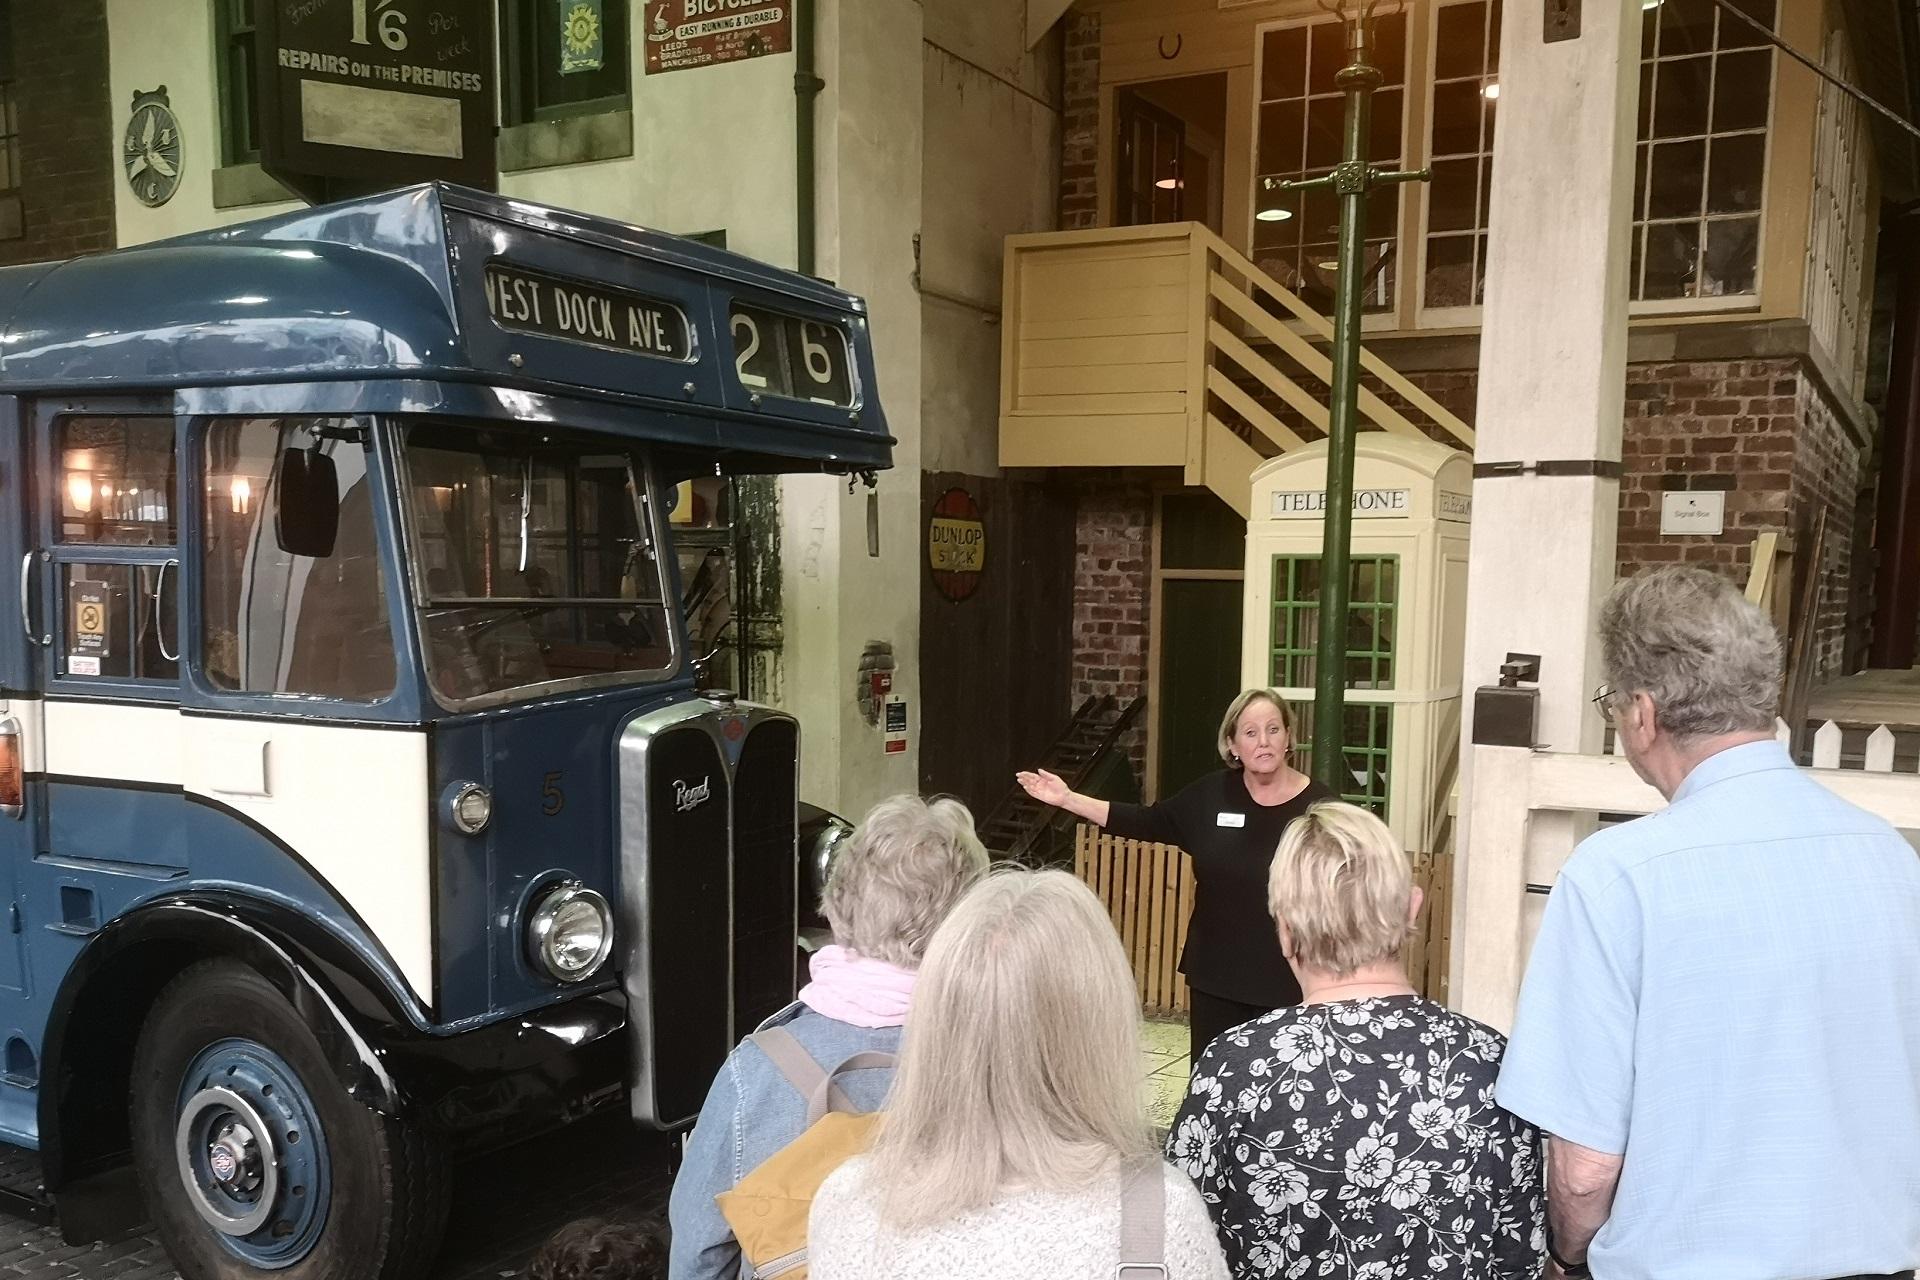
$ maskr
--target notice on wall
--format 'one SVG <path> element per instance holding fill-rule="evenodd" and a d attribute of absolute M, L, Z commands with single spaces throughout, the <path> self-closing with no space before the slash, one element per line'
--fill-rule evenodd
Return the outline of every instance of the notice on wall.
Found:
<path fill-rule="evenodd" d="M 437 179 L 490 189 L 496 184 L 494 109 L 497 86 L 493 9 L 490 0 L 258 0 L 255 36 L 262 165 L 270 174 L 312 201 Z"/>
<path fill-rule="evenodd" d="M 908 721 L 908 708 L 904 698 L 894 695 L 888 697 L 884 705 L 884 752 L 889 755 L 905 753 L 907 749 Z"/>
<path fill-rule="evenodd" d="M 1352 513 L 1355 518 L 1405 517 L 1411 515 L 1411 490 L 1404 488 L 1355 489 L 1352 501 Z M 1324 519 L 1327 497 L 1323 490 L 1310 491 L 1275 491 L 1271 501 L 1271 517 L 1278 519 Z"/>
<path fill-rule="evenodd" d="M 105 582 L 82 580 L 71 583 L 68 593 L 70 616 L 67 674 L 98 676 L 101 670 L 101 659 L 109 654 L 109 586 Z"/>
<path fill-rule="evenodd" d="M 977 590 L 986 560 L 986 531 L 978 506 L 970 493 L 960 488 L 952 488 L 943 493 L 933 504 L 928 527 L 928 563 L 936 589 L 948 600 L 958 602 L 967 599 Z"/>
<path fill-rule="evenodd" d="M 792 43 L 792 20 L 790 0 L 647 0 L 645 14 L 645 72 L 651 74 L 694 68 L 791 51 Z"/>
<path fill-rule="evenodd" d="M 1724 531 L 1725 491 L 1681 491 L 1662 493 L 1661 535 L 1695 535 L 1718 536 Z"/>

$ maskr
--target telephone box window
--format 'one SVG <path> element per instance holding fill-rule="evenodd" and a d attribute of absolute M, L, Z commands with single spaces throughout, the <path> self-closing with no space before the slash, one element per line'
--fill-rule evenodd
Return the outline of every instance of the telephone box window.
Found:
<path fill-rule="evenodd" d="M 1350 561 L 1349 612 L 1346 651 L 1346 687 L 1351 690 L 1389 690 L 1394 687 L 1399 561 L 1398 556 L 1356 557 Z M 1321 564 L 1318 556 L 1276 556 L 1273 561 L 1272 686 L 1285 689 L 1312 689 L 1317 683 L 1317 648 L 1321 622 Z M 1349 701 L 1344 708 L 1342 743 L 1347 767 L 1341 778 L 1342 798 L 1384 815 L 1388 804 L 1393 705 Z M 1312 772 L 1313 708 L 1310 698 L 1297 701 L 1294 739 L 1297 767 Z"/>

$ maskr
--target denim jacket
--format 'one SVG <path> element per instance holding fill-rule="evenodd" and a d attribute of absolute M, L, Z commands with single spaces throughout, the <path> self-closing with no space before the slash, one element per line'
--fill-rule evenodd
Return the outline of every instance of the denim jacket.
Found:
<path fill-rule="evenodd" d="M 807 1103 L 758 1047 L 745 1040 L 731 1052 L 716 1077 L 686 1147 L 668 1204 L 672 1239 L 667 1280 L 730 1280 L 750 1274 L 743 1268 L 738 1245 L 714 1200 L 805 1130 Z M 767 1020 L 762 1027 L 782 1026 L 828 1071 L 857 1052 L 898 1053 L 901 1027 L 866 1029 L 827 1017 L 797 1002 Z M 853 1105 L 865 1111 L 879 1108 L 892 1082 L 892 1070 L 864 1070 L 843 1075 L 838 1081 Z"/>

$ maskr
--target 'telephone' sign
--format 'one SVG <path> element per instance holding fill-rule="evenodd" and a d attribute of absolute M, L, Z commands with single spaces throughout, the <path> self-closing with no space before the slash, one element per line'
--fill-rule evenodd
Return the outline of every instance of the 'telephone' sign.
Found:
<path fill-rule="evenodd" d="M 1411 514 L 1411 490 L 1406 488 L 1373 488 L 1355 490 L 1352 500 L 1352 513 L 1355 518 L 1405 517 Z M 1277 491 L 1272 494 L 1271 517 L 1278 519 L 1323 519 L 1326 512 L 1326 495 L 1324 491 Z"/>

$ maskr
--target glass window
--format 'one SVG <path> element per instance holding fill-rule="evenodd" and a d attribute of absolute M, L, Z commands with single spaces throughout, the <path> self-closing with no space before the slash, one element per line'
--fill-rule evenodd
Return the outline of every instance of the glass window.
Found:
<path fill-rule="evenodd" d="M 1285 193 L 1269 189 L 1271 183 L 1324 176 L 1341 160 L 1346 106 L 1333 77 L 1346 61 L 1344 26 L 1337 18 L 1267 30 L 1261 38 L 1254 260 L 1269 274 L 1323 312 L 1332 311 L 1337 257 L 1338 202 L 1331 190 Z M 1372 102 L 1373 115 L 1368 157 L 1371 163 L 1398 168 L 1403 156 L 1406 24 L 1403 12 L 1376 20 L 1374 56 L 1385 77 Z M 1362 268 L 1365 273 L 1364 304 L 1368 311 L 1384 311 L 1393 305 L 1396 271 L 1394 262 L 1401 186 L 1376 187 L 1368 199 L 1368 230 Z"/>
<path fill-rule="evenodd" d="M 1428 308 L 1476 306 L 1483 302 L 1487 249 L 1488 205 L 1496 107 L 1499 93 L 1498 66 L 1500 28 L 1500 0 L 1466 0 L 1440 6 L 1435 13 L 1435 73 L 1429 106 L 1431 183 L 1427 186 L 1423 305 Z"/>
<path fill-rule="evenodd" d="M 675 660 L 672 626 L 647 503 L 645 465 L 624 441 L 533 437 L 524 431 L 448 424 L 409 427 L 405 442 L 407 499 L 421 619 L 431 679 L 442 699 L 456 703 L 565 682 L 604 682 L 667 671 Z"/>
<path fill-rule="evenodd" d="M 255 109 L 256 98 L 254 0 L 215 0 L 223 163 L 231 165 L 258 161 L 260 153 L 259 125 Z"/>
<path fill-rule="evenodd" d="M 1348 690 L 1389 690 L 1394 686 L 1394 637 L 1398 600 L 1397 556 L 1358 557 L 1350 561 L 1350 602 L 1346 654 Z M 1320 559 L 1316 557 L 1274 557 L 1271 681 L 1276 688 L 1313 688 L 1316 682 L 1322 582 Z M 1388 801 L 1393 707 L 1389 704 L 1350 702 L 1344 708 L 1342 747 L 1347 767 L 1342 779 L 1342 798 L 1384 815 Z M 1295 742 L 1301 769 L 1312 770 L 1313 706 L 1310 698 L 1296 702 Z"/>
<path fill-rule="evenodd" d="M 141 546 L 171 546 L 178 540 L 173 498 L 176 475 L 174 422 L 169 418 L 77 417 L 62 420 L 57 426 L 56 447 L 61 486 L 58 537 L 61 542 Z"/>
<path fill-rule="evenodd" d="M 61 674 L 70 678 L 111 678 L 172 681 L 178 678 L 177 592 L 179 580 L 177 565 L 66 562 L 60 566 L 62 630 Z"/>
<path fill-rule="evenodd" d="M 260 418 L 217 422 L 208 429 L 204 443 L 203 670 L 208 681 L 221 690 L 370 701 L 390 694 L 395 686 L 395 658 L 373 512 L 365 426 L 353 420 Z M 316 450 L 332 460 L 339 496 L 338 523 L 331 554 L 320 558 L 294 554 L 281 546 L 280 466 L 285 455 L 297 450 Z"/>
<path fill-rule="evenodd" d="M 1666 3 L 1644 10 L 1635 187 L 1631 296 L 1636 300 L 1665 300 L 1750 295 L 1756 291 L 1761 207 L 1774 54 L 1751 27 L 1713 5 Z M 1739 8 L 1770 28 L 1775 20 L 1775 0 L 1739 0 Z"/>
<path fill-rule="evenodd" d="M 628 0 L 502 0 L 498 7 L 504 92 L 503 103 L 506 124 L 520 124 L 542 119 L 619 109 L 629 102 Z"/>

